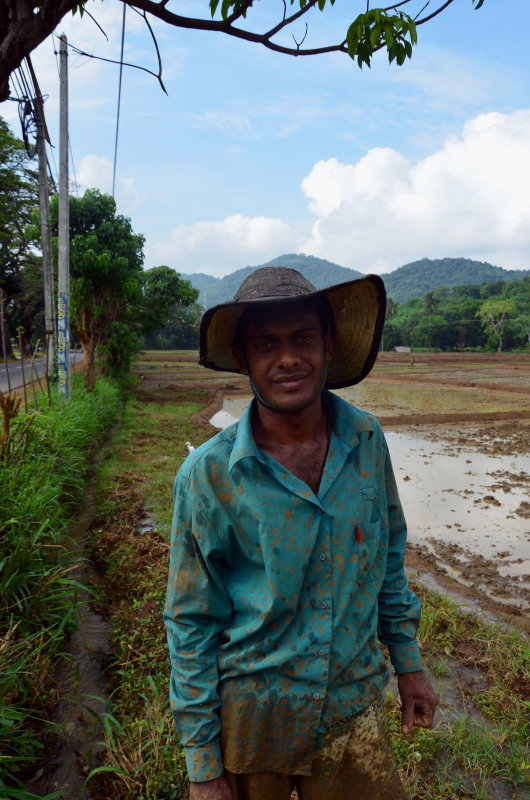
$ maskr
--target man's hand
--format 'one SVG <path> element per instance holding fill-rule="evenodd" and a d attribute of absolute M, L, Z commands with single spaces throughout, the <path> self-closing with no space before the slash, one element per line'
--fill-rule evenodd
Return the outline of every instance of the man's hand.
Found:
<path fill-rule="evenodd" d="M 398 675 L 398 688 L 402 703 L 402 720 L 401 729 L 403 734 L 407 734 L 414 725 L 427 728 L 431 727 L 438 699 L 428 679 L 423 671 Z"/>
<path fill-rule="evenodd" d="M 202 782 L 194 782 L 190 783 L 189 800 L 234 800 L 229 784 L 223 776 L 213 780 Z"/>

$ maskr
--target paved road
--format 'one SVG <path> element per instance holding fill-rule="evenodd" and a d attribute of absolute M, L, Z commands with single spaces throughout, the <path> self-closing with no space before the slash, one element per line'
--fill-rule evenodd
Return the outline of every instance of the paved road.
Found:
<path fill-rule="evenodd" d="M 22 365 L 18 362 L 8 362 L 9 377 L 12 390 L 23 388 L 22 371 Z M 8 390 L 8 382 L 4 365 L 2 361 L 0 364 L 0 390 L 5 394 Z M 44 386 L 45 359 L 43 357 L 35 358 L 35 368 Z M 26 382 L 29 385 L 31 370 L 31 364 L 30 360 L 24 360 L 24 371 Z M 82 360 L 82 355 L 80 352 L 70 353 L 70 358 L 71 364 L 78 363 Z"/>

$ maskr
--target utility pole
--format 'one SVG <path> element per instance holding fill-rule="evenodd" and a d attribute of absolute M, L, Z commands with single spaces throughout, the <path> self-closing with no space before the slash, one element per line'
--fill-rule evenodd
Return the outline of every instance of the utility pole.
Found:
<path fill-rule="evenodd" d="M 51 231 L 49 211 L 49 199 L 47 173 L 46 148 L 44 130 L 40 113 L 36 108 L 37 138 L 37 148 L 39 167 L 39 188 L 41 231 L 43 266 L 44 291 L 45 311 L 45 324 L 46 332 L 49 343 L 48 361 L 50 372 L 53 373 L 55 343 L 56 339 L 54 284 L 52 261 L 51 236 Z"/>
<path fill-rule="evenodd" d="M 60 38 L 60 106 L 59 181 L 58 228 L 58 335 L 57 339 L 59 391 L 68 398 L 70 397 L 69 322 L 69 191 L 68 168 L 68 98 L 67 37 L 63 34 Z"/>
<path fill-rule="evenodd" d="M 35 92 L 35 100 L 33 104 L 37 135 L 36 139 L 39 171 L 39 186 L 40 220 L 43 263 L 43 273 L 45 316 L 45 341 L 47 345 L 46 361 L 47 365 L 47 379 L 51 379 L 55 363 L 54 354 L 57 338 L 57 328 L 54 310 L 55 306 L 54 283 L 52 257 L 51 234 L 46 147 L 46 141 L 50 142 L 45 122 L 43 100 L 29 54 L 26 59 L 31 76 Z"/>

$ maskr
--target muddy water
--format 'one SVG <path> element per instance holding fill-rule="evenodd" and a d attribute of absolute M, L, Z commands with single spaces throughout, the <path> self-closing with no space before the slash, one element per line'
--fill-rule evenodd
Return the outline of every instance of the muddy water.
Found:
<path fill-rule="evenodd" d="M 484 559 L 493 563 L 502 581 L 497 581 L 496 588 L 481 587 L 491 596 L 502 601 L 504 597 L 524 609 L 530 609 L 530 520 L 519 512 L 528 498 L 530 475 L 530 455 L 494 456 L 476 453 L 470 448 L 461 447 L 450 454 L 442 441 L 434 443 L 418 436 L 389 432 L 387 438 L 400 494 L 407 518 L 410 543 L 424 545 L 460 580 L 482 583 L 476 573 L 477 563 Z"/>
<path fill-rule="evenodd" d="M 386 434 L 400 494 L 407 518 L 410 543 L 427 549 L 441 569 L 464 583 L 473 584 L 493 600 L 517 606 L 527 614 L 530 610 L 530 520 L 525 510 L 530 488 L 530 458 L 529 454 L 505 456 L 478 453 L 470 446 L 456 447 L 441 439 L 432 442 L 418 434 L 390 432 Z M 222 409 L 210 420 L 215 427 L 223 428 L 240 418 L 249 401 L 249 397 L 226 397 Z"/>
<path fill-rule="evenodd" d="M 91 800 L 91 793 L 83 786 L 91 768 L 100 764 L 103 748 L 98 742 L 102 739 L 101 716 L 104 712 L 107 699 L 102 664 L 110 649 L 109 623 L 92 608 L 93 597 L 87 590 L 80 590 L 81 605 L 78 614 L 78 627 L 69 639 L 65 653 L 56 671 L 56 682 L 60 700 L 54 718 L 58 732 L 54 750 L 50 753 L 46 771 L 28 786 L 34 793 L 41 795 L 60 790 L 61 800 Z M 73 564 L 79 564 L 75 569 L 75 577 L 84 585 L 94 585 L 94 574 L 89 564 L 81 559 L 86 536 L 95 516 L 93 486 L 89 486 L 85 498 L 85 505 L 79 517 L 69 528 Z"/>

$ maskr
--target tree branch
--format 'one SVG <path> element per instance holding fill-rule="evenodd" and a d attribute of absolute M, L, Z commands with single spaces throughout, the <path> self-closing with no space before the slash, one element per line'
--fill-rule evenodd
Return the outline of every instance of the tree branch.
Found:
<path fill-rule="evenodd" d="M 267 31 L 261 33 L 236 26 L 238 22 L 244 19 L 256 0 L 246 0 L 224 19 L 212 19 L 188 17 L 170 11 L 168 7 L 170 0 L 119 0 L 143 15 L 155 44 L 159 67 L 158 75 L 142 67 L 136 67 L 156 76 L 163 89 L 160 52 L 147 15 L 157 18 L 173 27 L 223 33 L 233 37 L 261 45 L 272 51 L 293 56 L 307 56 L 335 52 L 348 52 L 345 38 L 339 43 L 313 48 L 301 48 L 306 36 L 298 43 L 294 35 L 295 46 L 285 46 L 272 39 L 317 6 L 318 0 L 308 0 L 305 5 L 292 13 L 288 13 L 288 0 L 283 0 L 283 13 L 279 22 Z M 81 4 L 80 0 L 5 0 L 0 0 L 0 102 L 9 97 L 9 76 L 20 64 L 22 60 L 53 31 L 63 17 Z M 432 0 L 424 0 L 424 5 L 414 18 L 415 25 L 421 25 L 436 17 L 452 4 L 455 0 L 436 0 L 438 7 L 433 11 L 421 16 L 431 5 Z M 414 0 L 399 0 L 380 10 L 388 13 L 408 5 Z M 367 8 L 375 6 L 367 2 Z M 372 50 L 381 49 L 382 44 Z M 79 52 L 90 57 L 90 53 Z"/>

